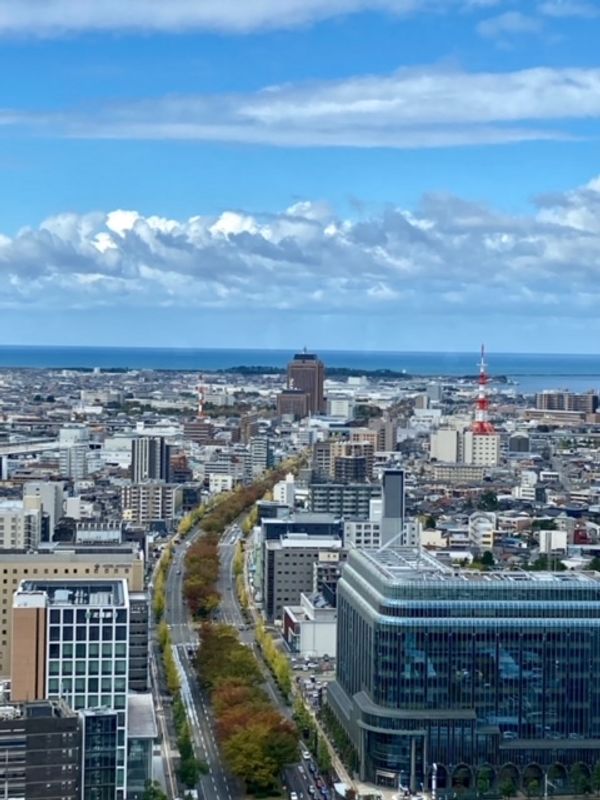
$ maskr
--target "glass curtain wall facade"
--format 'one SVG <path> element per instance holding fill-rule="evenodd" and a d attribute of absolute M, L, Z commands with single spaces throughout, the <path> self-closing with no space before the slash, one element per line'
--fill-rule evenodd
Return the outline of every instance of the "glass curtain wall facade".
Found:
<path fill-rule="evenodd" d="M 84 752 L 82 773 L 83 797 L 87 800 L 113 800 L 117 795 L 117 777 L 118 773 L 117 756 L 118 723 L 117 713 L 106 710 L 83 711 L 83 748 Z"/>
<path fill-rule="evenodd" d="M 328 693 L 330 705 L 357 749 L 362 779 L 417 788 L 431 786 L 432 764 L 437 764 L 438 788 L 475 788 L 483 779 L 492 786 L 510 781 L 517 789 L 550 778 L 556 787 L 573 779 L 574 769 L 580 780 L 589 780 L 600 753 L 600 576 L 595 573 L 495 573 L 455 572 L 418 550 L 352 551 L 338 588 L 338 646 L 337 679 Z"/>
<path fill-rule="evenodd" d="M 127 704 L 129 661 L 129 597 L 125 581 L 88 582 L 76 581 L 29 581 L 22 584 L 21 591 L 41 591 L 46 593 L 48 607 L 46 677 L 47 695 L 49 699 L 62 699 L 75 711 L 104 709 L 115 713 L 116 735 L 113 742 L 115 748 L 117 792 L 110 797 L 123 798 L 125 794 L 127 766 Z M 103 793 L 96 800 L 104 800 Z"/>

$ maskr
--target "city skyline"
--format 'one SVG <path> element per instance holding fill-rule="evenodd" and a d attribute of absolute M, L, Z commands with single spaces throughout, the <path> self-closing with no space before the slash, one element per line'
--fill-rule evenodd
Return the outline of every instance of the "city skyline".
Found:
<path fill-rule="evenodd" d="M 9 76 L 0 99 L 0 181 L 0 262 L 6 276 L 0 296 L 0 341 L 7 344 L 73 343 L 108 346 L 122 344 L 125 324 L 130 345 L 290 347 L 310 334 L 322 349 L 468 350 L 483 338 L 494 351 L 575 352 L 587 349 L 600 330 L 595 314 L 600 184 L 597 150 L 600 78 L 594 33 L 600 11 L 587 0 L 426 0 L 264 1 L 260 4 L 171 2 L 167 10 L 151 0 L 126 5 L 51 0 L 41 12 L 32 0 L 6 4 L 0 24 L 0 68 Z"/>

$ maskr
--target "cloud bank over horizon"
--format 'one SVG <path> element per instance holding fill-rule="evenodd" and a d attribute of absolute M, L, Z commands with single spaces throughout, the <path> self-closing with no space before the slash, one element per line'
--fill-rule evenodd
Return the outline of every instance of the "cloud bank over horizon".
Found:
<path fill-rule="evenodd" d="M 600 299 L 600 177 L 568 192 L 539 197 L 531 215 L 513 216 L 452 195 L 425 195 L 418 209 L 412 211 L 390 206 L 377 214 L 344 220 L 323 202 L 300 202 L 278 214 L 257 214 L 231 210 L 214 217 L 195 216 L 182 220 L 142 215 L 133 210 L 55 215 L 34 228 L 23 228 L 14 237 L 0 235 L 0 309 L 57 310 L 170 308 L 211 312 L 227 319 L 254 306 L 268 311 L 325 315 L 345 314 L 358 320 L 383 314 L 461 315 L 483 325 L 490 311 L 503 315 L 508 326 L 513 318 L 536 318 L 546 323 L 559 318 L 594 319 Z"/>

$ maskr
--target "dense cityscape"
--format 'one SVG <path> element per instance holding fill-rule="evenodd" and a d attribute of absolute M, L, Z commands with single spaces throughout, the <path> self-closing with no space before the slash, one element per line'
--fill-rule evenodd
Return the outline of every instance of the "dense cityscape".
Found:
<path fill-rule="evenodd" d="M 10 799 L 131 800 L 284 796 L 288 798 L 497 797 L 587 794 L 600 789 L 600 694 L 595 679 L 600 669 L 600 505 L 598 393 L 549 389 L 529 396 L 507 381 L 490 378 L 483 348 L 478 373 L 456 378 L 328 372 L 318 355 L 305 350 L 291 356 L 287 370 L 247 368 L 215 373 L 138 370 L 1 369 L 0 374 L 0 562 L 3 573 L 0 662 L 0 792 Z"/>
<path fill-rule="evenodd" d="M 0 0 L 0 800 L 591 800 L 600 788 L 600 0 Z"/>

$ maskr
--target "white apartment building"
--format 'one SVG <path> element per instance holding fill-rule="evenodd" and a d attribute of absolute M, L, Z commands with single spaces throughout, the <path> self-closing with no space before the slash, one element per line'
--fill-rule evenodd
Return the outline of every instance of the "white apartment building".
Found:
<path fill-rule="evenodd" d="M 63 517 L 64 489 L 62 482 L 38 481 L 25 482 L 23 489 L 23 500 L 25 508 L 38 509 L 49 516 L 49 531 L 50 539 L 52 540 L 56 524 Z"/>
<path fill-rule="evenodd" d="M 500 454 L 500 436 L 497 434 L 480 434 L 469 431 L 465 431 L 463 438 L 463 459 L 465 464 L 477 466 L 494 467 L 498 465 Z"/>
<path fill-rule="evenodd" d="M 233 475 L 225 474 L 213 473 L 209 475 L 209 491 L 214 494 L 230 491 L 233 489 L 234 483 Z"/>
<path fill-rule="evenodd" d="M 66 425 L 59 430 L 59 448 L 67 448 L 73 445 L 88 444 L 90 437 L 90 432 L 88 427 L 84 425 Z"/>
<path fill-rule="evenodd" d="M 354 412 L 354 399 L 346 396 L 327 396 L 327 412 L 328 416 L 345 420 L 352 419 Z"/>
<path fill-rule="evenodd" d="M 89 445 L 86 443 L 79 443 L 65 447 L 61 447 L 59 451 L 59 471 L 61 476 L 74 480 L 84 480 L 88 475 L 88 463 Z"/>
<path fill-rule="evenodd" d="M 346 520 L 344 523 L 344 540 L 346 547 L 367 548 L 379 548 L 381 544 L 381 524 L 379 519 L 375 520 L 371 519 L 367 520 L 357 519 L 359 520 Z"/>
<path fill-rule="evenodd" d="M 167 484 L 160 482 L 149 481 L 144 483 L 123 486 L 121 490 L 122 512 L 125 520 L 139 524 L 146 525 L 153 521 L 174 519 L 179 513 L 182 502 L 182 489 L 180 485 Z"/>
<path fill-rule="evenodd" d="M 22 501 L 5 500 L 0 502 L 0 550 L 35 550 L 38 546 L 41 538 L 42 522 L 42 513 L 40 509 L 25 508 Z"/>
<path fill-rule="evenodd" d="M 105 465 L 114 465 L 126 470 L 131 467 L 132 457 L 132 443 L 134 436 L 127 434 L 117 434 L 104 440 L 102 449 L 100 455 L 102 460 Z"/>
<path fill-rule="evenodd" d="M 283 505 L 293 508 L 295 503 L 295 497 L 296 491 L 294 474 L 288 473 L 284 480 L 277 482 L 273 488 L 273 497 L 274 501 Z"/>
<path fill-rule="evenodd" d="M 344 541 L 346 547 L 367 548 L 378 548 L 382 547 L 381 520 L 372 519 L 366 520 L 355 519 L 357 520 L 345 520 L 344 525 Z M 402 536 L 398 535 L 392 546 L 418 546 L 421 540 L 422 525 L 418 519 L 404 521 Z"/>
<path fill-rule="evenodd" d="M 93 502 L 83 500 L 81 496 L 78 495 L 73 497 L 67 497 L 65 503 L 65 516 L 75 520 L 90 519 L 94 518 L 95 515 Z"/>
<path fill-rule="evenodd" d="M 441 428 L 430 435 L 430 458 L 443 463 L 457 464 L 460 460 L 461 454 L 461 434 L 456 429 L 448 428 Z"/>
<path fill-rule="evenodd" d="M 496 513 L 477 511 L 469 516 L 468 527 L 469 540 L 476 546 L 484 550 L 491 550 L 494 544 L 494 536 L 497 524 L 496 519 Z"/>
<path fill-rule="evenodd" d="M 568 543 L 568 534 L 566 530 L 547 530 L 541 529 L 539 532 L 539 545 L 540 553 L 549 554 L 553 551 L 559 550 L 566 552 Z"/>

